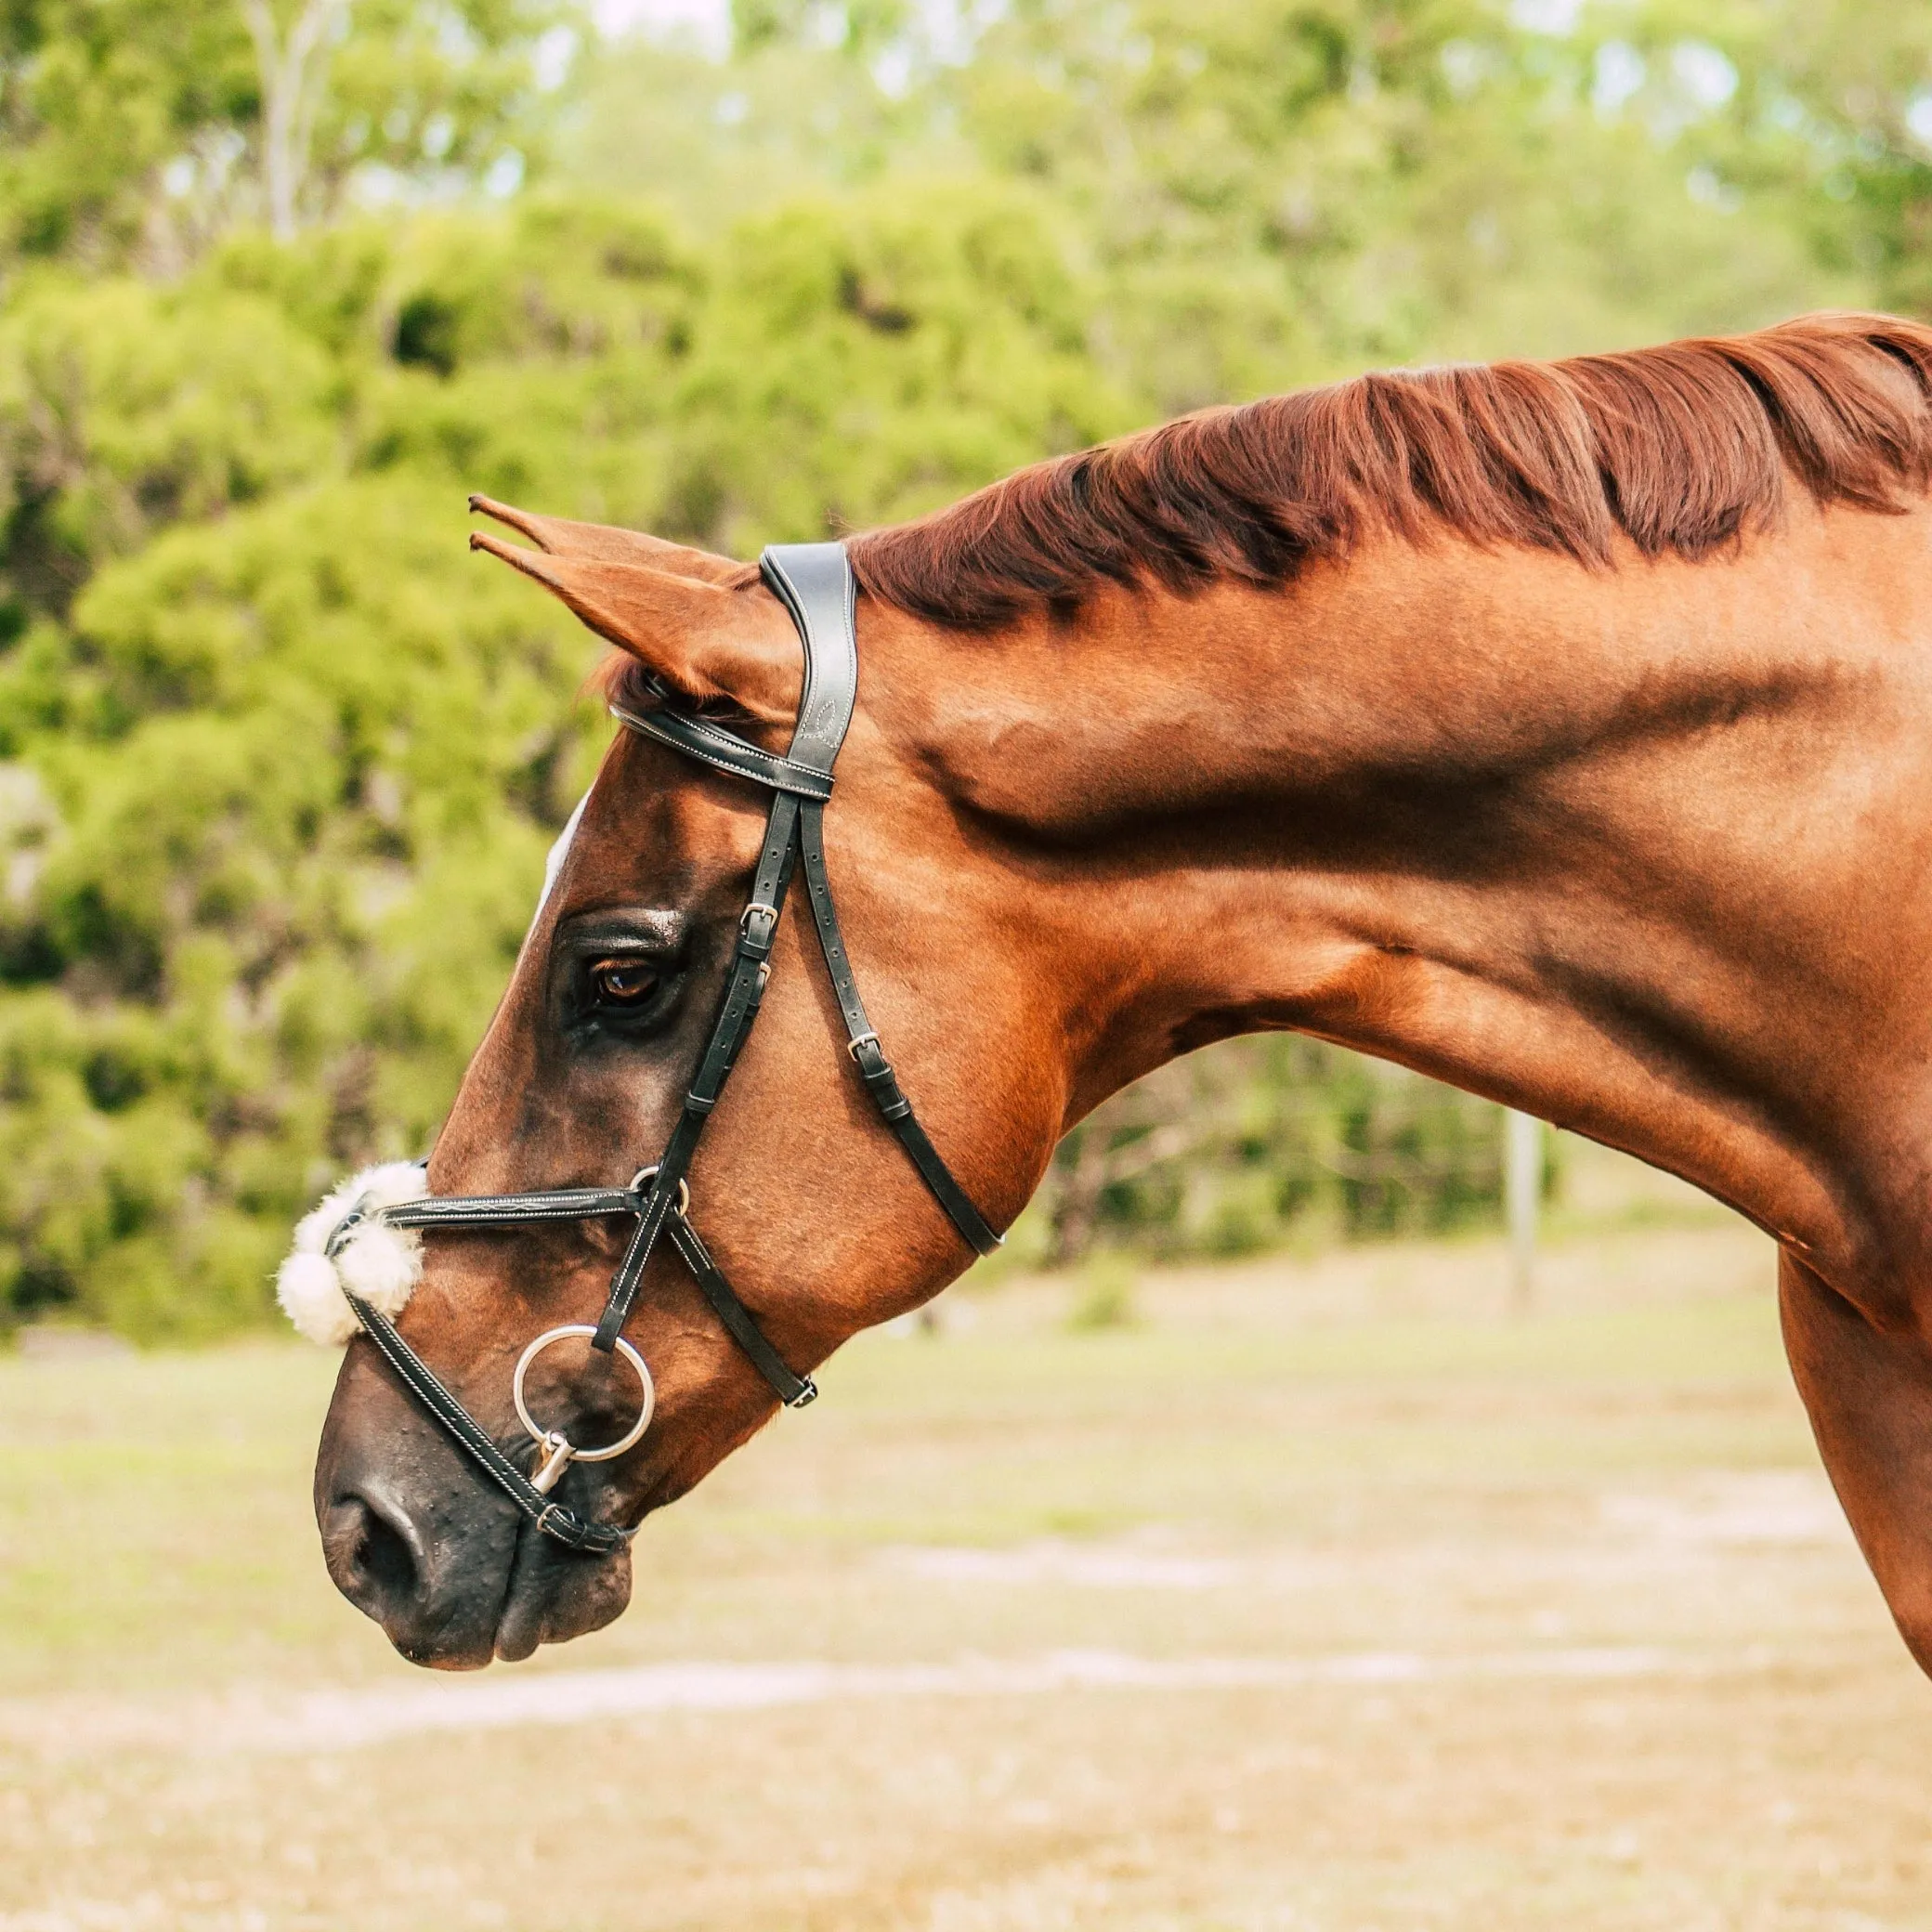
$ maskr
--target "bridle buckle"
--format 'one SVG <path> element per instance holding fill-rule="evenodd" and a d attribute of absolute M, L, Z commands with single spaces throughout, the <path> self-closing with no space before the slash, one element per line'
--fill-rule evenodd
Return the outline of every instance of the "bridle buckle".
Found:
<path fill-rule="evenodd" d="M 640 1168 L 633 1177 L 628 1192 L 635 1195 L 644 1196 L 660 1170 L 659 1164 L 652 1164 Z M 680 1178 L 678 1181 L 677 1214 L 687 1217 L 690 1204 L 690 1193 L 687 1180 Z"/>
<path fill-rule="evenodd" d="M 754 958 L 762 959 L 769 954 L 780 914 L 777 907 L 767 902 L 754 899 L 746 906 L 740 917 L 739 948 Z"/>

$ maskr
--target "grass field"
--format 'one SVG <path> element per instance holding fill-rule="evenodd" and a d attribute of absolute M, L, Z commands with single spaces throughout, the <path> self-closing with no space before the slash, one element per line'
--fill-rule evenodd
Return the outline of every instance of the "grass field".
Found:
<path fill-rule="evenodd" d="M 0 1361 L 0 1929 L 519 1928 L 519 1932 L 1044 1932 L 1056 1927 L 1296 1932 L 1851 1932 L 1932 1927 L 1932 1691 L 1909 1665 L 1831 1503 L 1779 1354 L 1767 1243 L 1731 1222 L 1571 1237 L 1551 1253 L 1534 1315 L 1509 1319 L 1494 1243 L 1394 1247 L 1144 1278 L 1131 1325 L 1078 1333 L 1066 1321 L 1078 1284 L 1030 1282 L 948 1299 L 942 1333 L 869 1336 L 828 1368 L 821 1404 L 780 1422 L 641 1539 L 634 1606 L 614 1629 L 517 1668 L 454 1681 L 411 1672 L 327 1586 L 307 1510 L 308 1465 L 333 1369 L 319 1352 L 268 1345 L 146 1360 L 67 1352 Z"/>

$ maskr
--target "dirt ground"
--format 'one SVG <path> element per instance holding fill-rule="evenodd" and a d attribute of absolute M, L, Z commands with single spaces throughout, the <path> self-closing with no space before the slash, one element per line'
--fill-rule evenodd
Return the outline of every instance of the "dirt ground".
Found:
<path fill-rule="evenodd" d="M 1908 1664 L 1829 1497 L 1778 1351 L 1768 1244 L 1733 1222 L 1667 1223 L 1558 1244 L 1529 1317 L 1511 1318 L 1495 1243 L 1411 1246 L 1143 1277 L 1129 1326 L 1072 1329 L 1079 1283 L 1030 1281 L 947 1298 L 942 1330 L 867 1337 L 828 1368 L 820 1404 L 780 1422 L 641 1539 L 634 1606 L 614 1629 L 520 1667 L 452 1681 L 411 1671 L 328 1587 L 308 1519 L 307 1467 L 333 1367 L 319 1352 L 268 1346 L 146 1360 L 51 1346 L 0 1363 L 0 1932 L 334 1928 L 598 1932 L 1864 1932 L 1932 1926 L 1932 1691 Z"/>

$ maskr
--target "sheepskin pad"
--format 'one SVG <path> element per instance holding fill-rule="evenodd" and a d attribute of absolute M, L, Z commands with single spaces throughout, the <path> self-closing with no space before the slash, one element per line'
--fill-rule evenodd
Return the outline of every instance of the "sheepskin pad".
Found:
<path fill-rule="evenodd" d="M 365 1169 L 339 1184 L 295 1228 L 293 1249 L 277 1273 L 278 1300 L 298 1331 L 320 1345 L 341 1346 L 360 1325 L 343 1291 L 345 1286 L 375 1309 L 393 1318 L 405 1307 L 422 1273 L 421 1234 L 366 1221 L 357 1228 L 333 1260 L 326 1253 L 332 1236 L 358 1208 L 365 1211 L 424 1197 L 428 1193 L 425 1165 L 416 1162 L 392 1162 Z"/>

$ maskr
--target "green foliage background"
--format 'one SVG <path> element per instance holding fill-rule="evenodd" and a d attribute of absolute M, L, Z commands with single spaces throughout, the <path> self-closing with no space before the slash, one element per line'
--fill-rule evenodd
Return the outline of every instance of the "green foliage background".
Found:
<path fill-rule="evenodd" d="M 576 696 L 596 649 L 565 617 L 463 550 L 465 490 L 739 551 L 914 514 L 1028 461 L 1182 410 L 1397 360 L 1603 347 L 1844 303 L 1932 307 L 1932 14 L 1923 6 L 1437 0 L 1024 0 L 980 9 L 746 0 L 721 54 L 500 0 L 334 8 L 295 233 L 270 239 L 259 179 L 266 85 L 235 0 L 18 0 L 0 38 L 0 1322 L 65 1310 L 147 1338 L 200 1335 L 260 1319 L 288 1221 L 335 1169 L 424 1145 L 511 966 L 549 838 L 586 780 L 607 727 Z M 1499 1178 L 1495 1111 L 1304 1041 L 1235 1041 L 1124 1096 L 1072 1137 L 1030 1229 L 1031 1252 L 1072 1256 L 1098 1239 L 1227 1252 L 1313 1226 L 1364 1234 L 1453 1224 L 1494 1211 Z"/>

